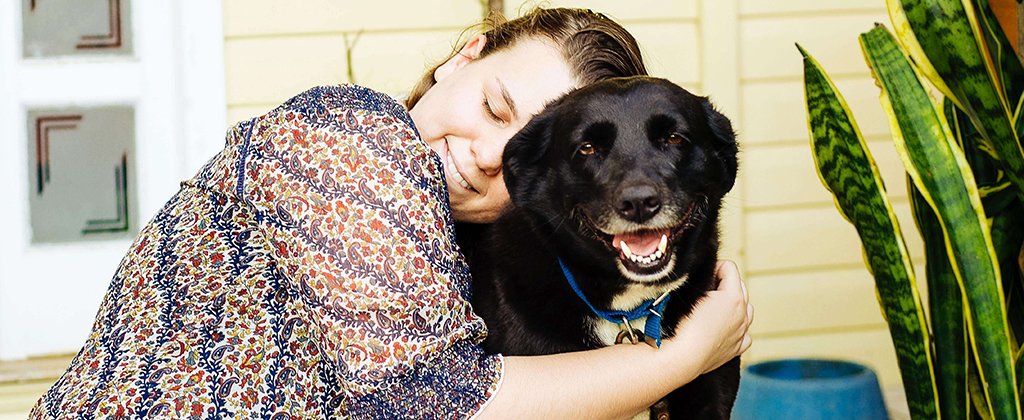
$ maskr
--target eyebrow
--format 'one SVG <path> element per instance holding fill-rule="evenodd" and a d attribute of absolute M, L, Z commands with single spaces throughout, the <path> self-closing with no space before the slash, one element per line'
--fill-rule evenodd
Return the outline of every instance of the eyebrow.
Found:
<path fill-rule="evenodd" d="M 496 80 L 499 86 L 500 91 L 503 98 L 508 105 L 510 109 L 512 119 L 518 118 L 516 103 L 508 91 L 506 86 L 504 84 L 500 79 L 496 77 Z"/>

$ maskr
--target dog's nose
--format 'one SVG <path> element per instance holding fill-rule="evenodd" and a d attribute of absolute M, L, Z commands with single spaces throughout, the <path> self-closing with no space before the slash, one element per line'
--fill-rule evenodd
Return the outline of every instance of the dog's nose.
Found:
<path fill-rule="evenodd" d="M 632 186 L 624 188 L 620 194 L 620 199 L 616 209 L 620 215 L 628 220 L 636 222 L 642 222 L 654 216 L 660 209 L 662 203 L 658 192 L 653 186 L 645 185 L 639 186 Z"/>

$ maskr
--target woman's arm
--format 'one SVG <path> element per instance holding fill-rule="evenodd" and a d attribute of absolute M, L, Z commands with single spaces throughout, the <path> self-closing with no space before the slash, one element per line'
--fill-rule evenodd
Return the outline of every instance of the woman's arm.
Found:
<path fill-rule="evenodd" d="M 252 123 L 238 135 L 245 138 L 238 164 L 222 169 L 238 183 L 227 187 L 244 199 L 273 254 L 276 271 L 287 279 L 289 295 L 301 300 L 302 322 L 309 324 L 316 355 L 333 365 L 346 412 L 339 413 L 351 417 L 419 417 L 425 414 L 472 414 L 487 400 L 493 405 L 485 414 L 530 418 L 575 413 L 608 417 L 637 412 L 675 388 L 737 355 L 745 328 L 738 274 L 723 275 L 723 284 L 677 332 L 681 340 L 666 340 L 658 352 L 644 346 L 625 346 L 566 355 L 507 359 L 502 388 L 496 388 L 501 375 L 498 356 L 487 356 L 475 343 L 482 339 L 483 323 L 468 304 L 469 272 L 458 252 L 446 207 L 443 177 L 437 156 L 417 140 L 406 113 L 382 95 L 353 88 L 328 87 L 309 90 Z"/>
<path fill-rule="evenodd" d="M 469 272 L 455 242 L 440 161 L 428 146 L 418 140 L 410 118 L 400 105 L 384 95 L 356 86 L 311 88 L 267 114 L 255 119 L 237 134 L 243 139 L 237 164 L 224 168 L 238 184 L 223 186 L 245 200 L 247 212 L 253 214 L 255 233 L 272 253 L 274 275 L 283 277 L 280 299 L 289 299 L 297 320 L 310 332 L 299 347 L 304 357 L 317 362 L 322 388 L 310 390 L 312 398 L 341 407 L 334 416 L 356 418 L 418 418 L 431 413 L 475 413 L 496 391 L 501 374 L 501 359 L 476 345 L 486 332 L 483 321 L 473 314 L 468 298 Z"/>
<path fill-rule="evenodd" d="M 719 289 L 711 292 L 698 305 L 690 316 L 682 322 L 674 337 L 665 341 L 659 350 L 646 345 L 616 345 L 595 350 L 540 356 L 506 357 L 503 383 L 479 418 L 613 418 L 629 417 L 650 406 L 673 390 L 714 369 L 744 352 L 752 344 L 747 331 L 752 320 L 752 306 L 748 305 L 746 292 L 734 262 L 719 262 L 717 275 L 722 279 Z"/>

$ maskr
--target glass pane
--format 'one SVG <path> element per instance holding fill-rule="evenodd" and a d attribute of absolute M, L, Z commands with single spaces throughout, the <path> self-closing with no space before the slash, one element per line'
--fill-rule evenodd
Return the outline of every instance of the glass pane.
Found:
<path fill-rule="evenodd" d="M 28 112 L 28 127 L 29 139 L 27 151 L 30 184 L 29 197 L 33 243 L 73 242 L 134 237 L 136 228 L 136 210 L 134 154 L 134 109 L 129 106 L 108 106 L 103 107 L 32 110 Z"/>
<path fill-rule="evenodd" d="M 113 54 L 130 55 L 132 51 L 130 0 L 23 0 L 23 53 L 25 58 L 31 58 L 76 55 L 106 55 Z"/>

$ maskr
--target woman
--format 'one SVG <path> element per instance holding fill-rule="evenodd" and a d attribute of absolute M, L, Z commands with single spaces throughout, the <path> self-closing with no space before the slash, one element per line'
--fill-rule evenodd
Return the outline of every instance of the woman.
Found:
<path fill-rule="evenodd" d="M 748 347 L 749 306 L 733 264 L 720 265 L 722 284 L 659 351 L 643 346 L 621 346 L 579 353 L 534 357 L 484 355 L 478 346 L 486 329 L 470 307 L 468 269 L 454 241 L 453 221 L 489 222 L 509 200 L 500 173 L 501 152 L 506 141 L 549 101 L 571 89 L 596 80 L 645 72 L 634 40 L 618 24 L 586 10 L 537 10 L 478 35 L 426 76 L 407 101 L 408 110 L 384 95 L 356 86 L 315 88 L 292 99 L 270 113 L 241 123 L 229 132 L 225 149 L 188 182 L 142 231 L 113 278 L 89 338 L 65 374 L 33 409 L 32 417 L 86 416 L 371 418 L 442 417 L 620 417 L 635 414 L 680 385 L 738 355 Z"/>

